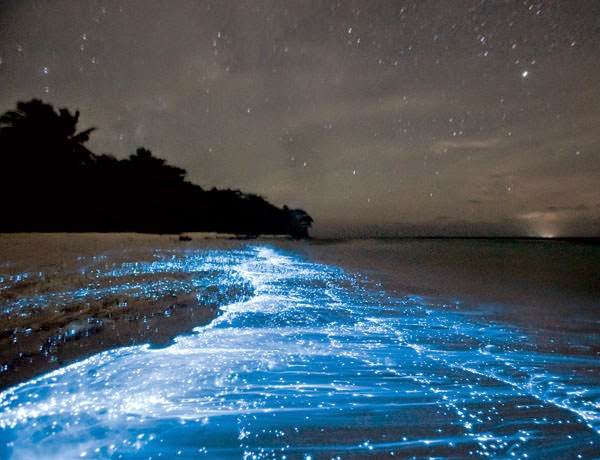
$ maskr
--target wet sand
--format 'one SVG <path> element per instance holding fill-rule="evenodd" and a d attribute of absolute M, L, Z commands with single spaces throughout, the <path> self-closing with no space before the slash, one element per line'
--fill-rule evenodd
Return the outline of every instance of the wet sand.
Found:
<path fill-rule="evenodd" d="M 245 457 L 336 458 L 491 457 L 502 458 L 600 458 L 598 398 L 598 316 L 591 314 L 586 321 L 573 322 L 574 313 L 558 314 L 539 297 L 540 307 L 501 305 L 495 310 L 483 305 L 470 307 L 461 302 L 434 303 L 413 294 L 411 272 L 430 278 L 443 266 L 454 274 L 446 283 L 472 272 L 473 293 L 489 295 L 476 280 L 489 276 L 507 290 L 519 279 L 536 288 L 532 278 L 553 280 L 564 289 L 578 278 L 595 275 L 595 254 L 588 246 L 582 255 L 579 247 L 520 242 L 433 241 L 347 242 L 332 248 L 330 244 L 252 240 L 227 249 L 221 241 L 209 252 L 198 242 L 188 245 L 150 241 L 156 249 L 147 253 L 136 239 L 118 253 L 99 252 L 100 257 L 75 259 L 47 282 L 69 298 L 93 298 L 114 292 L 137 299 L 160 301 L 168 293 L 199 293 L 200 302 L 214 294 L 221 314 L 199 333 L 178 336 L 173 346 L 156 349 L 133 347 L 112 349 L 4 391 L 0 413 L 0 457 L 5 458 L 167 458 L 204 456 L 235 459 Z M 11 304 L 23 310 L 64 303 L 62 297 L 26 295 L 27 304 Z M 326 266 L 321 261 L 325 251 L 332 257 L 371 271 L 350 273 L 337 262 Z M 552 330 L 534 327 L 545 316 L 554 318 Z M 407 286 L 406 296 L 389 293 L 394 282 Z M 508 316 L 524 317 L 529 329 L 513 324 Z M 320 262 L 314 263 L 296 253 L 305 250 Z M 564 272 L 579 273 L 563 284 Z M 537 273 L 526 274 L 550 259 Z M 32 272 L 29 281 L 44 278 Z M 68 273 L 70 264 L 80 268 Z"/>
<path fill-rule="evenodd" d="M 148 343 L 155 347 L 167 346 L 178 335 L 191 332 L 194 327 L 208 323 L 218 315 L 219 307 L 253 294 L 248 292 L 226 292 L 206 274 L 177 271 L 149 272 L 143 266 L 175 252 L 241 248 L 249 244 L 266 244 L 297 253 L 306 258 L 341 266 L 381 282 L 385 290 L 400 297 L 413 294 L 461 300 L 459 304 L 447 303 L 449 307 L 464 310 L 484 304 L 488 320 L 502 320 L 531 328 L 597 330 L 598 270 L 594 262 L 600 255 L 600 246 L 583 244 L 570 247 L 570 259 L 563 256 L 567 247 L 558 242 L 547 242 L 420 240 L 387 241 L 383 240 L 327 241 L 290 241 L 283 239 L 238 240 L 229 235 L 191 234 L 191 241 L 180 241 L 177 236 L 130 234 L 0 234 L 0 390 L 20 382 L 107 349 Z M 137 265 L 140 270 L 110 275 L 117 267 Z M 511 304 L 520 308 L 500 308 L 496 315 L 492 304 Z M 198 278 L 207 278 L 198 289 Z"/>
<path fill-rule="evenodd" d="M 193 296 L 179 296 L 142 300 L 122 297 L 86 305 L 70 305 L 39 313 L 32 317 L 23 318 L 16 315 L 0 314 L 2 325 L 0 340 L 0 361 L 3 367 L 0 377 L 0 390 L 41 374 L 102 351 L 113 348 L 148 343 L 154 346 L 167 346 L 176 335 L 191 332 L 193 327 L 209 323 L 217 314 L 216 306 L 200 306 Z"/>
<path fill-rule="evenodd" d="M 189 287 L 194 278 L 203 275 L 196 273 L 148 273 L 142 267 L 156 259 L 156 254 L 167 254 L 171 251 L 234 248 L 244 243 L 225 236 L 218 239 L 199 234 L 190 241 L 180 241 L 177 236 L 126 234 L 3 234 L 0 238 L 0 390 L 110 348 L 150 343 L 153 347 L 168 346 L 175 336 L 191 332 L 194 327 L 206 324 L 218 315 L 218 305 L 234 300 L 239 293 L 223 292 L 220 286 L 207 282 L 198 292 Z M 110 272 L 123 264 L 140 265 L 139 272 L 109 276 Z"/>

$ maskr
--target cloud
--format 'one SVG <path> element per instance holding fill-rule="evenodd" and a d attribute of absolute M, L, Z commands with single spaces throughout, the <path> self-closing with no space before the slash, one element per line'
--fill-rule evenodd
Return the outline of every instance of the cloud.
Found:
<path fill-rule="evenodd" d="M 481 139 L 457 139 L 438 141 L 431 146 L 431 151 L 439 155 L 447 153 L 452 150 L 463 151 L 480 150 L 484 151 L 498 147 L 504 144 L 503 138 L 494 137 L 493 138 Z"/>
<path fill-rule="evenodd" d="M 552 214 L 598 216 L 598 206 L 600 87 L 597 62 L 599 46 L 595 16 L 568 4 L 539 17 L 509 3 L 487 3 L 467 8 L 447 2 L 341 2 L 325 0 L 228 2 L 173 0 L 166 11 L 161 2 L 140 1 L 92 3 L 72 1 L 41 2 L 8 2 L 5 27 L 0 29 L 0 99 L 12 103 L 38 96 L 56 105 L 82 110 L 81 127 L 98 126 L 89 146 L 95 151 L 126 156 L 142 145 L 188 171 L 188 179 L 205 187 L 230 187 L 261 194 L 274 203 L 303 207 L 319 222 L 352 220 L 360 225 L 432 222 L 449 227 L 435 215 L 472 223 L 528 222 L 551 219 Z M 567 211 L 575 203 L 581 203 L 588 210 Z M 49 66 L 48 77 L 39 70 Z"/>
<path fill-rule="evenodd" d="M 528 221 L 536 221 L 555 222 L 565 218 L 565 212 L 561 211 L 554 211 L 545 210 L 541 211 L 533 211 L 521 214 L 517 216 L 520 219 Z"/>

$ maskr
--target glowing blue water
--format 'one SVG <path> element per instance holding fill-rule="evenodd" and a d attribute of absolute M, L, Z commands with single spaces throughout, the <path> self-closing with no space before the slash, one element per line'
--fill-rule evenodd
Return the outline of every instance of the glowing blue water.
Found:
<path fill-rule="evenodd" d="M 255 294 L 250 300 L 228 305 L 210 325 L 180 338 L 169 348 L 132 347 L 108 351 L 0 393 L 0 458 L 360 458 L 364 457 L 433 458 L 589 458 L 600 457 L 600 363 L 592 353 L 553 353 L 520 330 L 509 325 L 478 323 L 476 318 L 437 308 L 416 297 L 396 299 L 376 290 L 367 282 L 334 267 L 315 264 L 268 247 L 252 247 L 242 251 L 223 252 L 221 259 L 188 252 L 173 255 L 166 269 L 185 270 L 190 268 L 208 273 L 222 273 L 221 283 L 249 282 Z M 131 265 L 122 270 L 152 271 L 152 266 Z"/>

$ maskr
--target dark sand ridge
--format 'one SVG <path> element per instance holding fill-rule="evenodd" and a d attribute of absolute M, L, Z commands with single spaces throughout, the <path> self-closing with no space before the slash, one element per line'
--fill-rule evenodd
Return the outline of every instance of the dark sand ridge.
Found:
<path fill-rule="evenodd" d="M 0 313 L 0 390 L 99 352 L 116 347 L 148 343 L 154 346 L 167 346 L 178 335 L 191 332 L 194 327 L 208 323 L 217 315 L 219 306 L 239 299 L 252 293 L 208 282 L 198 291 L 191 292 L 189 288 L 191 278 L 203 274 L 174 272 L 164 273 L 144 273 L 101 279 L 94 277 L 95 267 L 102 269 L 117 267 L 123 263 L 150 262 L 157 250 L 189 249 L 236 248 L 245 243 L 224 237 L 207 239 L 207 235 L 182 242 L 175 236 L 124 234 L 5 234 L 0 236 L 0 305 L 3 309 Z M 70 297 L 63 302 L 56 294 L 91 286 L 105 288 L 115 285 L 127 285 L 132 287 L 121 292 L 108 293 L 106 288 L 101 296 Z M 20 300 L 49 294 L 50 303 L 43 305 L 24 305 L 22 309 L 6 309 Z M 136 287 L 156 283 L 159 287 L 147 293 Z M 24 273 L 30 275 L 15 282 L 15 275 Z M 12 276 L 13 282 L 5 281 Z"/>

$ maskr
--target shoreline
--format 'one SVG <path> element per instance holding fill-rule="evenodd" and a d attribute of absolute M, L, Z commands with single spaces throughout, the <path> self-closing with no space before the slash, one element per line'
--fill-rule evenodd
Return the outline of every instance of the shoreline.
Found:
<path fill-rule="evenodd" d="M 216 277 L 202 271 L 154 271 L 145 269 L 178 251 L 197 251 L 202 254 L 213 249 L 232 249 L 244 246 L 245 242 L 222 235 L 204 234 L 204 239 L 193 233 L 194 241 L 180 240 L 172 235 L 124 234 L 53 234 L 0 234 L 0 343 L 0 391 L 22 382 L 109 349 L 146 344 L 160 348 L 172 344 L 175 337 L 192 332 L 195 327 L 206 325 L 218 316 L 220 306 L 252 294 L 242 286 L 220 286 Z M 121 267 L 131 267 L 131 271 L 120 273 Z"/>
<path fill-rule="evenodd" d="M 129 264 L 150 264 L 158 258 L 203 254 L 207 251 L 240 249 L 257 244 L 268 244 L 315 262 L 333 265 L 376 281 L 392 296 L 414 295 L 450 301 L 449 308 L 484 310 L 489 320 L 497 319 L 492 302 L 517 307 L 502 310 L 503 319 L 529 327 L 554 328 L 561 325 L 564 319 L 576 320 L 578 311 L 587 319 L 597 306 L 598 290 L 577 272 L 565 277 L 570 267 L 561 267 L 558 241 L 545 239 L 554 249 L 543 258 L 533 260 L 539 271 L 532 271 L 530 262 L 538 252 L 528 252 L 501 241 L 503 257 L 491 263 L 482 256 L 497 257 L 496 245 L 477 238 L 473 245 L 465 238 L 457 247 L 455 239 L 379 239 L 336 242 L 323 240 L 295 241 L 284 238 L 262 237 L 248 240 L 221 234 L 188 234 L 192 240 L 180 240 L 177 235 L 122 233 L 44 234 L 0 234 L 0 325 L 0 391 L 20 382 L 108 349 L 149 343 L 154 347 L 168 346 L 176 336 L 193 332 L 193 328 L 210 323 L 219 313 L 219 307 L 252 295 L 242 286 L 231 286 L 236 292 L 224 292 L 225 286 L 219 286 L 219 278 L 206 273 L 177 269 L 161 272 L 143 271 L 106 277 L 107 273 Z M 73 294 L 91 288 L 101 289 L 77 298 Z M 8 311 L 20 299 L 24 299 L 23 311 L 16 307 Z M 70 297 L 65 301 L 51 296 L 58 293 Z M 598 251 L 598 246 L 592 244 L 584 249 Z M 23 275 L 21 280 L 8 279 Z"/>
<path fill-rule="evenodd" d="M 206 325 L 218 316 L 218 307 L 201 305 L 191 296 L 179 296 L 175 298 L 165 298 L 150 302 L 121 296 L 117 299 L 70 313 L 68 305 L 65 309 L 41 313 L 28 322 L 17 319 L 7 321 L 6 315 L 2 315 L 3 325 L 0 335 L 0 360 L 2 367 L 0 374 L 0 391 L 22 382 L 104 351 L 115 348 L 145 344 L 159 348 L 171 345 L 176 336 L 192 332 L 194 327 Z M 128 307 L 120 307 L 124 302 Z"/>
<path fill-rule="evenodd" d="M 600 247 L 596 241 L 583 240 L 507 238 L 370 238 L 330 242 L 314 241 L 306 245 L 279 245 L 311 261 L 337 266 L 375 282 L 389 295 L 401 297 L 415 295 L 442 306 L 467 313 L 484 314 L 488 320 L 518 324 L 527 328 L 553 329 L 563 327 L 565 320 L 585 322 L 596 315 L 600 290 L 596 281 L 600 273 L 595 261 L 600 254 Z"/>

